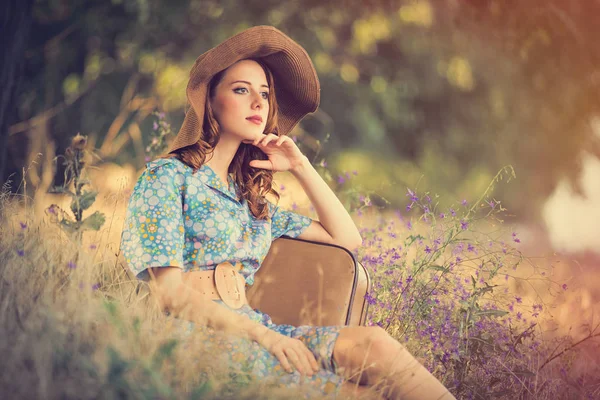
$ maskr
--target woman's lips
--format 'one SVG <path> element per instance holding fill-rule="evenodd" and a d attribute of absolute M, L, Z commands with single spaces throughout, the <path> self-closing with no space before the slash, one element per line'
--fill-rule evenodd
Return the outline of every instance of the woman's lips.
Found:
<path fill-rule="evenodd" d="M 257 125 L 263 124 L 262 123 L 262 121 L 258 120 L 260 119 L 254 118 L 245 118 L 249 121 Z"/>

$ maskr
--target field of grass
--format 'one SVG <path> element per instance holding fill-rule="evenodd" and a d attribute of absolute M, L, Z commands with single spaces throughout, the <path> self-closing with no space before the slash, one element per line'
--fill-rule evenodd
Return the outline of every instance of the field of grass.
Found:
<path fill-rule="evenodd" d="M 458 201 L 452 208 L 440 209 L 435 194 L 398 188 L 406 192 L 406 207 L 400 210 L 376 209 L 365 195 L 356 194 L 349 203 L 364 240 L 356 256 L 369 270 L 374 286 L 367 299 L 370 305 L 368 324 L 382 326 L 413 353 L 457 398 L 466 399 L 600 399 L 600 375 L 597 362 L 598 330 L 591 307 L 581 305 L 581 291 L 576 292 L 556 257 L 529 257 L 527 250 L 541 254 L 535 246 L 535 236 L 506 225 L 502 220 L 505 210 L 493 194 L 493 186 L 513 176 L 509 167 L 501 171 L 481 198 Z M 215 399 L 297 398 L 306 388 L 275 388 L 250 380 L 233 367 L 217 362 L 220 349 L 207 347 L 201 334 L 184 336 L 181 322 L 163 315 L 146 292 L 136 292 L 137 283 L 119 256 L 119 241 L 126 204 L 136 175 L 133 169 L 107 165 L 87 170 L 88 183 L 82 173 L 79 188 L 57 194 L 36 193 L 33 199 L 2 193 L 0 208 L 3 220 L 0 229 L 0 364 L 0 392 L 3 398 L 126 398 L 137 399 L 198 398 Z M 293 182 L 285 182 L 283 202 L 308 215 L 312 211 L 293 199 Z"/>

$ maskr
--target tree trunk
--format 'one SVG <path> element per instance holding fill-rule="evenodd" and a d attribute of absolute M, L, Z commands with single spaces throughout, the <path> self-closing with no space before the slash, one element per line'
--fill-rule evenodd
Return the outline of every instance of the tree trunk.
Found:
<path fill-rule="evenodd" d="M 32 19 L 33 0 L 3 0 L 0 14 L 0 36 L 3 40 L 0 49 L 2 63 L 0 65 L 0 177 L 3 184 L 6 179 L 5 174 L 9 126 L 17 122 L 17 99 L 24 61 L 24 54 L 29 36 Z"/>

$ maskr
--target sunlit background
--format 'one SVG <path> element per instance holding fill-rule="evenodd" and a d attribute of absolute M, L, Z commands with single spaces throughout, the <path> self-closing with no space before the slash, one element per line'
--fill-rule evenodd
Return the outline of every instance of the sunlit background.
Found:
<path fill-rule="evenodd" d="M 254 25 L 274 25 L 304 46 L 314 62 L 323 88 L 320 110 L 305 119 L 292 134 L 315 165 L 324 167 L 336 191 L 354 190 L 368 196 L 374 206 L 386 211 L 405 210 L 407 187 L 439 195 L 441 205 L 477 198 L 502 166 L 513 166 L 517 179 L 497 185 L 494 196 L 510 211 L 510 223 L 523 235 L 522 249 L 541 263 L 557 265 L 557 274 L 570 287 L 555 315 L 564 328 L 589 317 L 600 300 L 600 237 L 597 226 L 600 219 L 600 78 L 598 49 L 600 1 L 520 0 L 363 1 L 251 1 L 171 0 L 53 1 L 36 1 L 29 18 L 30 32 L 23 50 L 19 88 L 13 100 L 0 171 L 4 182 L 10 179 L 11 191 L 32 196 L 38 213 L 58 196 L 45 194 L 50 187 L 64 183 L 60 157 L 76 133 L 86 135 L 99 157 L 91 177 L 101 196 L 93 208 L 103 210 L 111 220 L 115 245 L 128 192 L 148 158 L 147 149 L 155 121 L 154 111 L 164 112 L 175 133 L 182 122 L 186 105 L 185 88 L 191 66 L 200 54 L 237 32 Z M 311 212 L 294 182 L 284 175 L 277 179 L 287 205 Z"/>

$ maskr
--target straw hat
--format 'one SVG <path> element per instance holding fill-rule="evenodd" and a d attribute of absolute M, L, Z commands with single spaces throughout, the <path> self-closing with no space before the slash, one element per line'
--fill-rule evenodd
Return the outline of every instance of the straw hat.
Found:
<path fill-rule="evenodd" d="M 278 130 L 280 135 L 288 134 L 304 116 L 315 111 L 318 107 L 320 99 L 320 86 L 315 69 L 307 53 L 302 47 L 276 28 L 269 26 L 255 26 L 235 35 L 198 57 L 191 71 L 186 91 L 191 107 L 186 114 L 181 129 L 169 149 L 169 153 L 197 142 L 200 138 L 204 117 L 206 94 L 209 82 L 214 75 L 244 58 L 258 58 L 266 64 L 273 74 L 279 111 Z"/>

